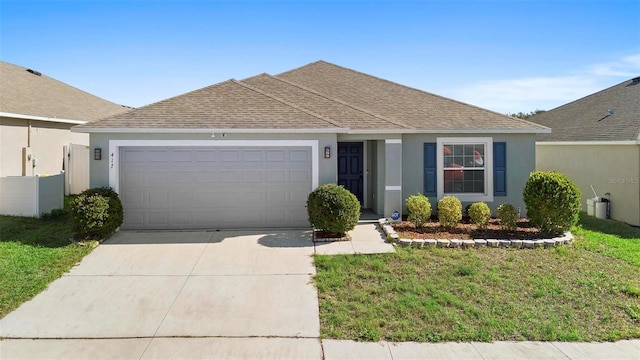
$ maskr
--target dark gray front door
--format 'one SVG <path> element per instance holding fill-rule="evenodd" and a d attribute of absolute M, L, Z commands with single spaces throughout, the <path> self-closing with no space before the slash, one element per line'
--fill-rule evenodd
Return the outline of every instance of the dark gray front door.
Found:
<path fill-rule="evenodd" d="M 363 202 L 363 142 L 358 142 L 348 143 L 338 143 L 338 185 L 341 185 L 356 195 L 362 206 Z"/>

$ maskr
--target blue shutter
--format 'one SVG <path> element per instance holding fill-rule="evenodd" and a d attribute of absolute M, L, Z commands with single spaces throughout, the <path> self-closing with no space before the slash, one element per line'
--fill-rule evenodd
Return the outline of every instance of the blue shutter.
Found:
<path fill-rule="evenodd" d="M 437 147 L 436 143 L 424 143 L 424 195 L 431 198 L 437 198 Z"/>
<path fill-rule="evenodd" d="M 493 178 L 494 182 L 494 196 L 507 196 L 507 185 L 506 158 L 506 142 L 493 142 L 493 160 L 494 174 Z"/>

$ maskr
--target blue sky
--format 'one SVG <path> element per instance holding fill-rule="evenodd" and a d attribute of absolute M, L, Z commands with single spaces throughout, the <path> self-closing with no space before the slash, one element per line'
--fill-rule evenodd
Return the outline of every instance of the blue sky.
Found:
<path fill-rule="evenodd" d="M 0 59 L 35 70 L 113 102 L 137 107 L 232 78 L 241 79 L 264 72 L 275 74 L 321 59 L 413 87 L 504 113 L 552 108 L 640 75 L 640 0 L 566 1 L 297 1 L 255 1 L 251 2 L 199 1 L 0 1 Z"/>

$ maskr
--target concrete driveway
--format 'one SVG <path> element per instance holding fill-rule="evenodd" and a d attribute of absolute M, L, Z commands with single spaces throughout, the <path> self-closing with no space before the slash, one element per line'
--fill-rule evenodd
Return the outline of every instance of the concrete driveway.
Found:
<path fill-rule="evenodd" d="M 0 353 L 14 357 L 114 358 L 249 357 L 253 354 L 263 358 L 271 352 L 281 358 L 320 358 L 321 354 L 317 293 L 311 281 L 315 271 L 312 260 L 314 248 L 310 232 L 299 231 L 249 232 L 245 231 L 221 231 L 217 232 L 119 232 L 96 249 L 77 266 L 43 292 L 0 321 L 0 336 L 11 339 L 0 342 Z"/>

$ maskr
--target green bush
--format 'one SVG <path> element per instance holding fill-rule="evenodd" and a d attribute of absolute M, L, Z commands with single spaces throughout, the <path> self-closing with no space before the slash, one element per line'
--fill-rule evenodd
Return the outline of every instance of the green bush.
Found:
<path fill-rule="evenodd" d="M 513 205 L 505 203 L 500 205 L 497 209 L 497 217 L 500 221 L 501 227 L 506 230 L 513 231 L 517 229 L 518 214 L 517 210 Z"/>
<path fill-rule="evenodd" d="M 548 172 L 536 171 L 531 173 L 523 191 L 523 196 L 527 209 L 527 214 L 532 224 L 540 229 L 543 234 L 548 235 L 556 235 L 567 231 L 578 222 L 581 208 L 581 193 L 577 186 L 568 178 L 563 174 L 554 171 Z"/>
<path fill-rule="evenodd" d="M 317 229 L 335 233 L 342 235 L 351 230 L 357 225 L 360 214 L 360 204 L 355 195 L 343 187 L 335 184 L 326 184 L 320 186 L 310 193 L 307 202 L 307 207 L 309 222 Z"/>
<path fill-rule="evenodd" d="M 453 196 L 444 196 L 438 203 L 438 217 L 439 221 L 443 226 L 448 227 L 455 227 L 462 218 L 462 205 L 459 199 Z"/>
<path fill-rule="evenodd" d="M 80 194 L 71 201 L 70 212 L 74 225 L 75 231 L 81 236 L 86 238 L 91 237 L 97 237 L 101 239 L 110 235 L 123 223 L 123 210 L 121 202 L 117 193 L 108 188 L 94 188 L 86 190 Z"/>
<path fill-rule="evenodd" d="M 406 205 L 408 213 L 408 220 L 414 224 L 416 228 L 422 227 L 423 225 L 427 223 L 430 218 L 431 214 L 431 205 L 428 198 L 422 194 L 418 193 L 417 195 L 413 195 L 409 197 L 406 201 Z"/>
<path fill-rule="evenodd" d="M 473 223 L 474 223 L 481 229 L 486 229 L 488 225 L 491 218 L 491 211 L 489 207 L 486 203 L 482 202 L 477 202 L 470 205 L 468 212 L 470 217 Z"/>

